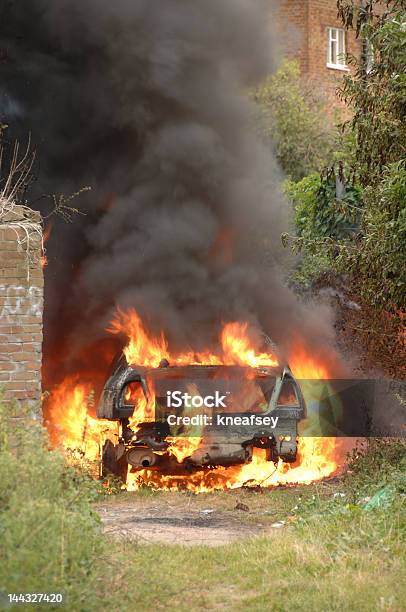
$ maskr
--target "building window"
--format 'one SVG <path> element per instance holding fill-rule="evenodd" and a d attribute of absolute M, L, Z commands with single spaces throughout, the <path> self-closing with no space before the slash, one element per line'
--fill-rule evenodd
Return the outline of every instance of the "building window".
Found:
<path fill-rule="evenodd" d="M 344 29 L 334 28 L 328 28 L 328 44 L 327 67 L 336 69 L 347 70 L 346 62 L 345 33 Z"/>

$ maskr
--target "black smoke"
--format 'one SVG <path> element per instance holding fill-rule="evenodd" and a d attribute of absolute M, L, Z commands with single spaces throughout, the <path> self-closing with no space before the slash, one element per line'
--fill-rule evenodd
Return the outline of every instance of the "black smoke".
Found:
<path fill-rule="evenodd" d="M 50 206 L 46 194 L 75 192 L 82 187 L 92 187 L 74 202 L 82 212 L 71 224 L 55 221 L 48 248 L 49 264 L 46 275 L 46 355 L 52 356 L 55 346 L 64 346 L 65 369 L 69 369 L 81 347 L 102 337 L 116 305 L 135 307 L 153 330 L 164 329 L 173 344 L 196 347 L 215 341 L 221 322 L 244 318 L 286 347 L 297 330 L 315 343 L 331 342 L 330 319 L 323 310 L 303 306 L 283 284 L 278 271 L 281 259 L 280 233 L 287 227 L 287 205 L 278 192 L 279 172 L 271 153 L 265 150 L 254 133 L 251 108 L 245 92 L 272 69 L 272 38 L 264 2 L 247 0 L 18 0 L 4 3 L 0 32 L 0 46 L 3 50 L 0 119 L 10 122 L 8 137 L 24 139 L 29 132 L 37 152 L 36 181 L 29 196 L 34 205 L 46 212 Z"/>

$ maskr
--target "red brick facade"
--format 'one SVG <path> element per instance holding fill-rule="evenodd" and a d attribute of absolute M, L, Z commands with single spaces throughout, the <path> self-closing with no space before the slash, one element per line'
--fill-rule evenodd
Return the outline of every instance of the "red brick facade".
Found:
<path fill-rule="evenodd" d="M 0 387 L 4 393 L 5 399 L 12 399 L 27 402 L 40 414 L 43 310 L 43 275 L 41 263 L 42 245 L 42 230 L 39 213 L 16 206 L 9 207 L 0 199 Z"/>
<path fill-rule="evenodd" d="M 271 16 L 274 31 L 277 38 L 277 43 L 283 56 L 298 58 L 302 75 L 310 80 L 320 92 L 320 96 L 325 96 L 334 107 L 340 108 L 341 106 L 335 92 L 347 70 L 328 67 L 327 63 L 329 42 L 328 28 L 336 28 L 343 29 L 342 23 L 337 16 L 337 7 L 336 0 L 268 0 L 270 4 Z M 356 39 L 355 32 L 344 32 L 346 51 L 357 56 L 361 55 L 362 45 L 361 41 Z"/>

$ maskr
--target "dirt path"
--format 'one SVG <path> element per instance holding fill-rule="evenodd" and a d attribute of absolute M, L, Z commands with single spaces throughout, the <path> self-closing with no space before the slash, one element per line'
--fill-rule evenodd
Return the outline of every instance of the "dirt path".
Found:
<path fill-rule="evenodd" d="M 294 511 L 298 504 L 315 494 L 319 495 L 333 495 L 336 484 L 333 480 L 315 485 L 291 487 L 279 487 L 261 491 L 243 489 L 196 495 L 186 492 L 142 491 L 112 496 L 96 506 L 101 518 L 105 534 L 115 537 L 142 543 L 158 543 L 217 546 L 243 539 L 261 536 L 278 536 L 295 520 Z"/>
<path fill-rule="evenodd" d="M 106 506 L 98 508 L 102 520 L 105 533 L 128 540 L 152 543 L 158 542 L 172 544 L 216 546 L 229 543 L 241 538 L 263 535 L 271 529 L 259 526 L 243 524 L 236 519 L 221 511 L 209 509 L 184 511 L 166 506 L 149 505 L 142 508 L 137 508 L 132 501 L 119 507 Z"/>

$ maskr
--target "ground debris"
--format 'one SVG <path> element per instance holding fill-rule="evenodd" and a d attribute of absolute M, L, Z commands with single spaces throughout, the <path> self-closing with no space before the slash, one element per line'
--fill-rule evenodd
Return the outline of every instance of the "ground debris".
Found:
<path fill-rule="evenodd" d="M 237 502 L 235 508 L 237 510 L 243 511 L 245 512 L 249 512 L 250 510 L 249 506 L 241 502 Z"/>

